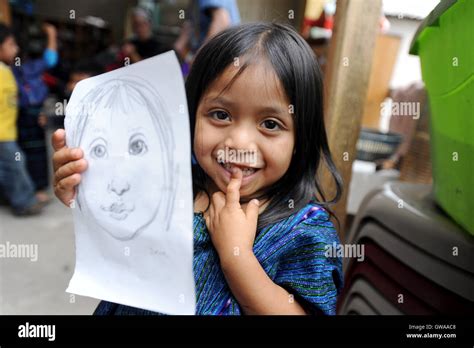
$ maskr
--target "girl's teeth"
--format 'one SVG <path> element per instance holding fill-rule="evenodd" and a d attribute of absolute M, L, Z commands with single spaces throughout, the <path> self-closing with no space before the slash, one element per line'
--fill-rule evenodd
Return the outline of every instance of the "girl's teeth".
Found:
<path fill-rule="evenodd" d="M 248 176 L 254 173 L 255 171 L 255 169 L 251 168 L 246 168 L 242 171 L 243 173 L 244 178 L 246 176 Z"/>
<path fill-rule="evenodd" d="M 255 171 L 255 169 L 253 168 L 244 168 L 243 170 L 242 168 L 243 177 L 248 176 L 254 173 Z M 223 163 L 224 168 L 230 171 L 232 168 L 233 167 L 231 163 Z"/>

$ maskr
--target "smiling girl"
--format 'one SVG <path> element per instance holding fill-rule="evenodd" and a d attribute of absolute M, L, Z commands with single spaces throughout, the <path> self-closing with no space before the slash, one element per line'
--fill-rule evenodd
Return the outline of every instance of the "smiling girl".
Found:
<path fill-rule="evenodd" d="M 226 315 L 253 314 L 335 314 L 337 297 L 342 286 L 342 264 L 340 259 L 325 257 L 325 246 L 340 242 L 325 206 L 324 196 L 317 178 L 320 164 L 325 163 L 334 177 L 338 188 L 335 200 L 340 196 L 340 178 L 331 159 L 323 121 L 321 72 L 311 49 L 296 32 L 283 24 L 245 24 L 226 30 L 209 41 L 198 53 L 186 83 L 195 164 L 193 169 L 194 209 L 194 272 L 196 287 L 196 314 Z M 58 129 L 53 136 L 56 196 L 66 204 L 75 197 L 75 190 L 87 165 L 80 148 L 66 148 L 64 131 Z M 95 314 L 159 314 L 140 309 L 102 301 L 96 310 Z"/>

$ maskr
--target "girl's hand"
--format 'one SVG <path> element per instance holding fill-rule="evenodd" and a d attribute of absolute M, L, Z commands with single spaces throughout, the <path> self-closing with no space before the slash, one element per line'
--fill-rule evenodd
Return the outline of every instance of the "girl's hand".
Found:
<path fill-rule="evenodd" d="M 75 187 L 80 183 L 81 179 L 80 173 L 84 172 L 87 168 L 87 161 L 83 157 L 83 151 L 79 148 L 69 149 L 65 144 L 65 131 L 62 129 L 57 129 L 52 136 L 52 145 L 55 151 L 53 155 L 54 181 L 54 192 L 57 198 L 67 206 L 69 207 L 75 197 L 76 193 Z"/>
<path fill-rule="evenodd" d="M 231 179 L 227 187 L 226 194 L 220 191 L 217 192 L 212 195 L 210 208 L 205 220 L 213 243 L 219 255 L 221 262 L 244 253 L 252 253 L 256 233 L 257 223 L 259 212 L 259 202 L 255 199 L 248 203 L 244 212 L 240 204 L 240 188 L 242 180 L 242 172 L 240 168 L 234 168 Z"/>

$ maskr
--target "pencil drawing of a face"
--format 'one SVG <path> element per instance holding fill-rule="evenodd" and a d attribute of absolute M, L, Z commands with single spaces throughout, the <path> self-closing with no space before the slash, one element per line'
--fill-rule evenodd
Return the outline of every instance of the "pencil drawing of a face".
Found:
<path fill-rule="evenodd" d="M 166 210 L 170 204 L 170 199 L 164 200 L 169 195 L 170 171 L 172 160 L 170 155 L 171 131 L 166 128 L 164 110 L 159 104 L 158 96 L 151 94 L 147 96 L 144 91 L 151 91 L 130 81 L 112 81 L 100 87 L 90 99 L 94 103 L 82 105 L 87 109 L 87 121 L 83 121 L 83 129 L 80 139 L 80 145 L 84 152 L 89 165 L 83 179 L 80 201 L 82 208 L 86 208 L 100 227 L 117 239 L 129 240 L 151 223 L 157 216 L 157 212 Z M 160 221 L 169 218 L 168 214 L 160 214 Z"/>

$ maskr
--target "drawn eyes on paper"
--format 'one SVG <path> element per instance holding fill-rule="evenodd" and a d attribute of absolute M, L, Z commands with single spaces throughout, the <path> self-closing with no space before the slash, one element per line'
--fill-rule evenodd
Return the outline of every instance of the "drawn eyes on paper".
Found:
<path fill-rule="evenodd" d="M 107 142 L 102 138 L 97 138 L 92 142 L 91 147 L 90 154 L 93 158 L 98 159 L 106 158 L 108 154 L 107 153 Z"/>
<path fill-rule="evenodd" d="M 129 154 L 133 156 L 139 156 L 143 155 L 148 152 L 148 148 L 143 135 L 141 134 L 135 134 L 130 138 L 129 147 Z"/>
<path fill-rule="evenodd" d="M 128 150 L 129 155 L 134 156 L 142 156 L 148 152 L 148 147 L 143 134 L 139 133 L 132 136 L 129 141 Z M 95 159 L 104 159 L 108 158 L 107 142 L 102 138 L 96 138 L 92 143 L 90 152 L 91 156 Z"/>

